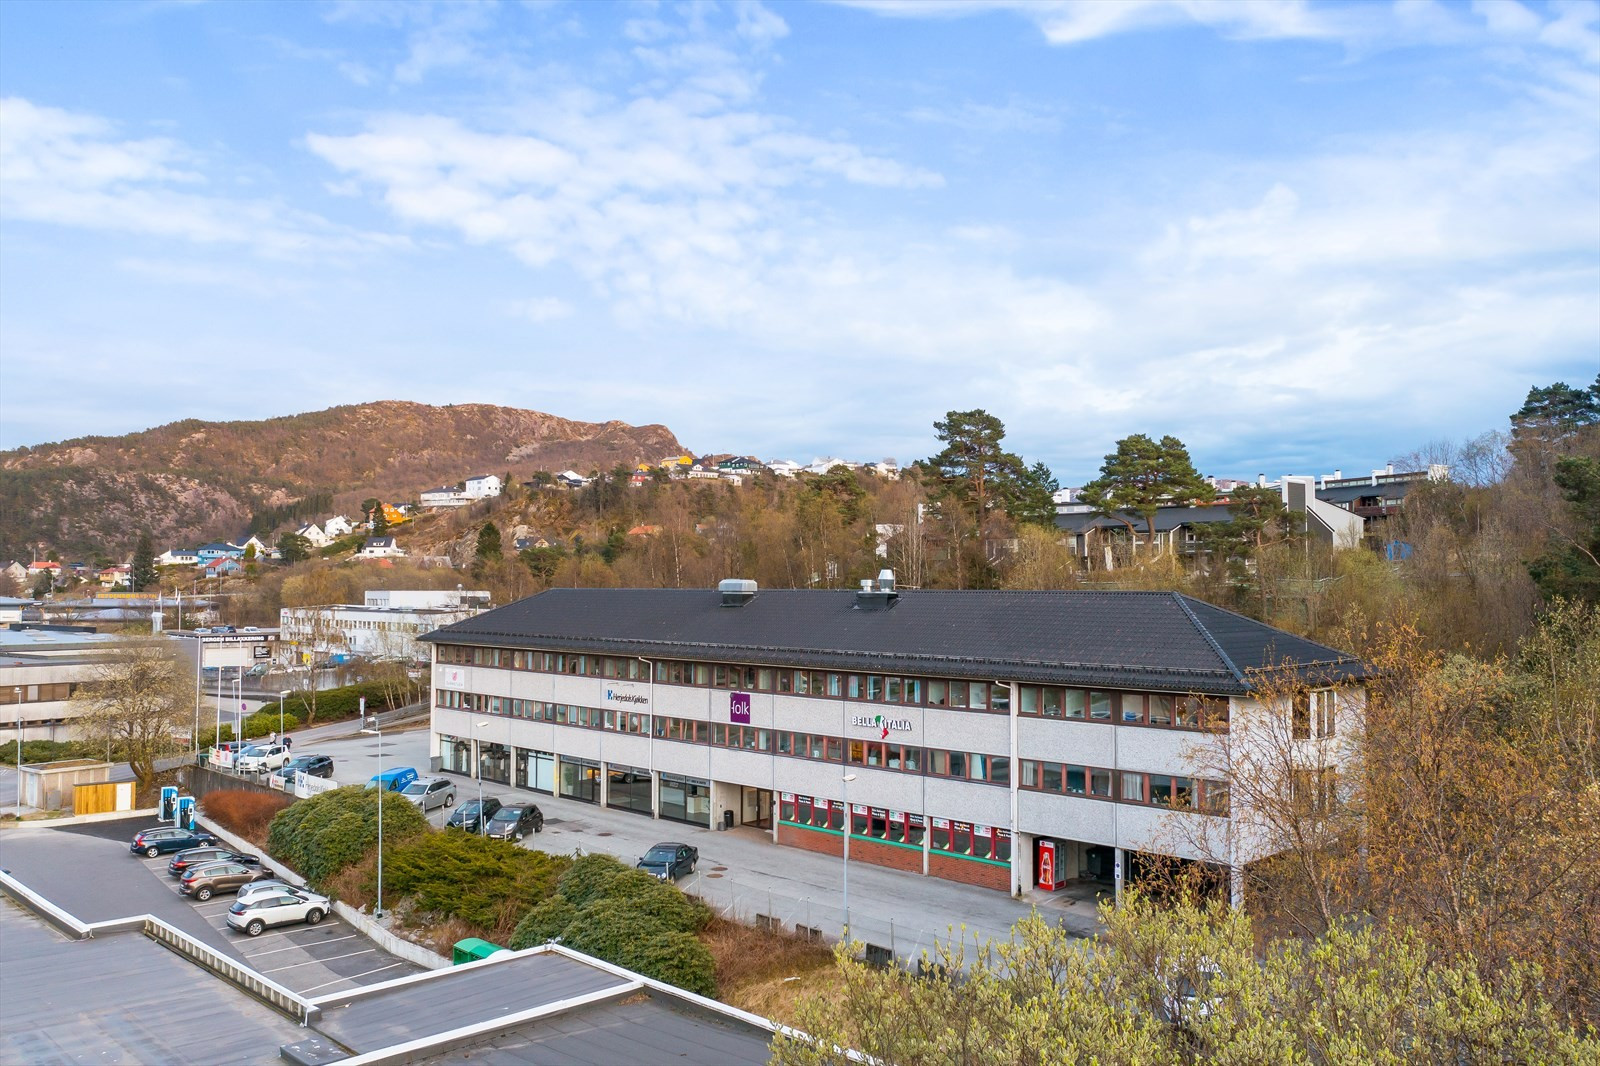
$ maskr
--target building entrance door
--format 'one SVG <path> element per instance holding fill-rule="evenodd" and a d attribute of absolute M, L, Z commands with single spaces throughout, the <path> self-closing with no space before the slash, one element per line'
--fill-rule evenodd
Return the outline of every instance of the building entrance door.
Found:
<path fill-rule="evenodd" d="M 771 790 L 745 786 L 742 791 L 742 824 L 768 830 L 772 829 L 772 818 L 773 794 Z"/>

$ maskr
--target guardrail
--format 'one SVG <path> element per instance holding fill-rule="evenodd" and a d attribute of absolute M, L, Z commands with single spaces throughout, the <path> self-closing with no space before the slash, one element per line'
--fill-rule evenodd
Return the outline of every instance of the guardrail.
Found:
<path fill-rule="evenodd" d="M 145 915 L 143 931 L 145 935 L 221 977 L 242 990 L 305 1025 L 309 1025 L 319 1015 L 319 1008 L 296 993 L 260 974 L 241 963 L 236 962 L 153 916 Z"/>

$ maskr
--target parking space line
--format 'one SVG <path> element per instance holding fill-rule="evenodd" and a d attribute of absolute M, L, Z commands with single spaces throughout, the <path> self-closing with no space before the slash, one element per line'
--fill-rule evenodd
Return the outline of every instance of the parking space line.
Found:
<path fill-rule="evenodd" d="M 291 942 L 289 947 L 272 949 L 267 951 L 251 953 L 243 953 L 247 959 L 251 959 L 268 954 L 298 949 L 305 950 L 309 945 L 296 942 Z M 324 943 L 332 943 L 355 938 L 360 934 L 353 933 L 346 936 L 324 941 Z"/>
<path fill-rule="evenodd" d="M 313 958 L 304 962 L 258 971 L 264 974 L 271 973 L 317 963 L 324 963 L 338 960 L 344 958 L 354 957 L 376 951 L 376 949 L 364 949 L 364 950 L 343 955 L 322 959 Z"/>
<path fill-rule="evenodd" d="M 298 991 L 300 995 L 307 996 L 311 993 L 346 981 L 354 983 L 360 978 L 375 974 L 404 964 L 398 961 L 385 966 L 348 977 L 345 977 L 306 989 Z"/>

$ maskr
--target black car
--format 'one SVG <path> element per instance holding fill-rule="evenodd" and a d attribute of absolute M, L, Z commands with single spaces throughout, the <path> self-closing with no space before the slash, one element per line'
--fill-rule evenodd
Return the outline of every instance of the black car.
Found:
<path fill-rule="evenodd" d="M 474 799 L 466 802 L 456 809 L 447 822 L 446 827 L 459 828 L 471 833 L 485 832 L 484 824 L 495 816 L 502 808 L 503 804 L 498 798 L 486 797 L 482 801 L 482 814 L 480 818 L 479 810 L 480 800 Z"/>
<path fill-rule="evenodd" d="M 273 772 L 272 776 L 287 781 L 293 780 L 297 772 L 303 771 L 309 776 L 323 778 L 332 778 L 334 771 L 334 761 L 329 755 L 306 754 L 293 757 L 288 763 Z"/>
<path fill-rule="evenodd" d="M 508 840 L 521 840 L 528 832 L 540 832 L 544 825 L 544 818 L 539 808 L 532 804 L 515 804 L 501 807 L 489 820 L 486 835 L 494 838 Z"/>
<path fill-rule="evenodd" d="M 693 872 L 698 860 L 698 850 L 692 846 L 675 842 L 663 842 L 652 846 L 638 862 L 636 868 L 643 870 L 662 880 L 673 880 Z"/>
<path fill-rule="evenodd" d="M 180 851 L 191 848 L 219 844 L 218 839 L 206 832 L 172 827 L 160 827 L 139 832 L 130 843 L 130 852 L 153 858 L 160 854 Z"/>
<path fill-rule="evenodd" d="M 177 853 L 169 862 L 168 871 L 171 876 L 180 877 L 187 868 L 213 862 L 235 862 L 247 865 L 259 865 L 261 860 L 258 855 L 239 853 L 220 846 L 209 845 L 201 847 L 186 849 Z"/>

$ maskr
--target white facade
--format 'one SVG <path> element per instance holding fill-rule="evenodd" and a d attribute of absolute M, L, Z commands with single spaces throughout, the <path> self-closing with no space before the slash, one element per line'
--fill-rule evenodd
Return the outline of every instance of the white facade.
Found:
<path fill-rule="evenodd" d="M 349 535 L 354 532 L 354 528 L 348 519 L 342 515 L 335 515 L 322 524 L 324 531 L 331 539 Z"/>
<path fill-rule="evenodd" d="M 464 492 L 469 499 L 484 499 L 500 496 L 504 486 L 501 478 L 495 474 L 466 478 Z"/>
<path fill-rule="evenodd" d="M 345 654 L 364 658 L 413 660 L 428 658 L 427 649 L 418 647 L 416 638 L 435 629 L 472 617 L 487 606 L 487 593 L 422 593 L 368 592 L 366 605 L 335 605 L 280 609 L 281 652 L 291 662 L 313 662 L 334 654 Z M 454 605 L 424 606 L 406 605 L 403 598 L 408 597 L 458 597 Z M 390 606 L 372 605 L 374 597 Z M 482 595 L 483 602 L 473 600 Z"/>

